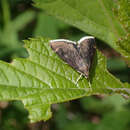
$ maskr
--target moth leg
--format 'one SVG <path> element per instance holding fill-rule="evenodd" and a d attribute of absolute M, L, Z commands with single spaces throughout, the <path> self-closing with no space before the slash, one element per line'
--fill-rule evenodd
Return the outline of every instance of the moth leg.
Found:
<path fill-rule="evenodd" d="M 80 74 L 80 75 L 77 79 L 75 84 L 77 84 L 80 79 L 82 78 L 83 74 Z"/>
<path fill-rule="evenodd" d="M 89 87 L 92 91 L 91 83 L 92 82 L 88 81 Z"/>

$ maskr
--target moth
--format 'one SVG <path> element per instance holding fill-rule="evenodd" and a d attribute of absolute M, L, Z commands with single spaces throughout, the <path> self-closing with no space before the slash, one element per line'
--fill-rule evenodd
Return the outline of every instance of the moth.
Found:
<path fill-rule="evenodd" d="M 57 55 L 58 53 L 58 56 L 62 59 L 73 68 L 79 72 L 87 78 L 89 77 L 89 72 L 93 59 L 96 48 L 95 50 L 95 38 L 91 36 L 86 36 L 82 38 L 77 42 L 72 41 L 63 39 L 51 40 L 50 43 L 51 48 L 55 51 Z"/>

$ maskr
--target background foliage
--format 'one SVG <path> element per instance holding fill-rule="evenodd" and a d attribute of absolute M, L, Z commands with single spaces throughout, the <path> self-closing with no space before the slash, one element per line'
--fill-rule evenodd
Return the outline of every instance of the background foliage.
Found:
<path fill-rule="evenodd" d="M 118 39 L 122 36 L 123 38 L 127 35 L 128 27 L 124 27 L 126 31 L 122 31 L 120 26 L 129 24 L 126 16 L 127 10 L 127 0 L 122 3 L 122 1 L 118 1 L 121 7 L 114 10 L 119 19 L 123 18 L 122 22 L 117 27 L 117 19 L 112 19 L 114 25 L 119 32 L 119 37 L 117 38 L 113 35 L 115 34 L 112 27 L 110 23 L 105 22 L 104 20 L 106 16 L 102 16 L 102 22 L 104 22 L 104 26 L 110 26 L 110 30 L 112 30 L 112 34 L 108 37 L 107 36 L 108 32 L 104 28 L 99 30 L 96 34 L 97 27 L 96 25 L 96 30 L 92 30 L 94 32 L 91 32 L 91 25 L 93 28 L 94 24 L 84 24 L 84 22 L 89 23 L 85 20 L 84 11 L 82 9 L 80 15 L 78 11 L 81 6 L 87 6 L 82 3 L 78 5 L 75 0 L 75 5 L 76 9 L 72 8 L 73 3 L 67 1 L 67 0 L 63 4 L 61 0 L 54 2 L 50 1 L 42 1 L 46 3 L 41 4 L 43 2 L 36 0 L 38 6 L 39 1 L 41 8 L 54 15 L 54 16 L 49 16 L 44 12 L 40 10 L 35 9 L 32 5 L 32 1 L 12 0 L 8 1 L 2 0 L 0 4 L 1 13 L 0 22 L 0 59 L 10 62 L 14 57 L 27 57 L 27 52 L 22 46 L 21 40 L 31 37 L 41 36 L 48 37 L 53 39 L 58 38 L 64 38 L 73 40 L 77 40 L 88 33 L 92 35 L 97 35 L 97 46 L 107 58 L 107 64 L 108 70 L 123 82 L 130 82 L 129 75 L 130 73 L 127 65 L 117 52 L 112 49 L 113 48 L 125 56 L 125 60 L 128 64 L 129 59 L 128 55 L 129 53 L 129 49 L 128 39 L 122 39 L 119 43 Z M 92 129 L 109 129 L 115 129 L 126 130 L 130 128 L 130 121 L 129 116 L 130 106 L 128 102 L 119 95 L 114 95 L 110 97 L 106 97 L 102 96 L 93 96 L 74 101 L 60 105 L 54 105 L 52 106 L 54 113 L 53 118 L 45 123 L 41 122 L 33 124 L 29 124 L 28 113 L 24 108 L 21 102 L 15 101 L 9 103 L 7 102 L 0 102 L 1 114 L 0 127 L 2 130 L 27 129 L 54 129 L 58 130 L 63 129 L 72 129 L 74 128 L 79 130 Z M 58 6 L 62 5 L 66 6 L 63 8 L 60 8 L 61 14 L 57 15 L 58 11 Z M 92 16 L 92 9 L 88 18 L 92 20 L 96 20 Z M 77 28 L 75 28 L 63 22 L 64 21 L 72 25 L 76 26 Z M 63 20 L 62 22 L 55 18 L 55 15 Z M 100 36 L 100 31 L 104 31 L 103 32 L 104 36 Z M 67 6 L 69 13 L 63 13 L 67 12 L 66 7 Z M 102 25 L 101 21 L 95 21 Z M 79 19 L 79 22 L 80 23 L 76 22 L 77 18 Z M 116 40 L 117 44 L 114 45 Z M 88 3 L 87 10 L 89 6 L 90 7 Z M 80 21 L 84 21 L 82 24 Z M 128 44 L 128 47 L 124 46 Z M 69 19 L 71 21 L 66 21 Z M 78 30 L 78 28 L 83 31 Z M 70 16 L 73 15 L 74 17 Z"/>

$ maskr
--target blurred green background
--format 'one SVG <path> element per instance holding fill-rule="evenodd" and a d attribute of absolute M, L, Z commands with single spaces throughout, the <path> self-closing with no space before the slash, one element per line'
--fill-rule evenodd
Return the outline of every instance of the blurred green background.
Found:
<path fill-rule="evenodd" d="M 0 102 L 0 130 L 73 130 L 71 129 L 80 130 L 130 130 L 130 102 L 126 99 L 119 95 L 108 96 L 101 95 L 96 96 L 92 96 L 83 98 L 78 100 L 65 103 L 52 105 L 53 117 L 49 120 L 45 122 L 42 121 L 31 124 L 28 118 L 28 112 L 24 108 L 23 104 L 19 101 L 5 102 Z M 7 62 L 11 62 L 13 58 L 17 57 L 21 57 L 25 58 L 29 56 L 26 50 L 22 41 L 31 37 L 45 37 L 53 39 L 68 39 L 76 41 L 80 39 L 83 36 L 89 35 L 55 18 L 44 13 L 44 11 L 37 9 L 32 6 L 33 2 L 30 0 L 0 0 L 0 60 L 3 60 Z M 107 66 L 109 71 L 123 82 L 130 82 L 130 70 L 117 52 L 116 52 L 105 43 L 96 38 L 97 47 L 107 58 Z"/>

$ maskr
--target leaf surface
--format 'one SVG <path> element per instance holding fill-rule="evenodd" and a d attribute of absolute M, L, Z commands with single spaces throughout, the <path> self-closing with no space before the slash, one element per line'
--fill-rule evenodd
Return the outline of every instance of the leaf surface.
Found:
<path fill-rule="evenodd" d="M 130 32 L 129 27 L 129 9 L 128 7 L 130 6 L 128 0 L 115 0 L 117 1 L 111 0 L 54 0 L 48 0 L 44 1 L 40 0 L 32 0 L 35 2 L 35 6 L 43 9 L 48 13 L 62 20 L 67 23 L 76 27 L 87 33 L 96 37 L 110 45 L 113 48 L 124 56 L 127 61 L 127 62 L 130 66 L 130 44 L 130 40 L 129 36 Z"/>
<path fill-rule="evenodd" d="M 27 49 L 29 53 L 29 58 L 25 59 L 23 58 L 19 58 L 15 59 L 11 64 L 1 61 L 0 62 L 0 100 L 22 100 L 23 104 L 24 104 L 26 109 L 28 109 L 29 113 L 29 117 L 33 123 L 34 121 L 45 120 L 50 119 L 51 115 L 50 105 L 52 104 L 59 103 L 79 98 L 85 96 L 96 94 L 104 94 L 119 93 L 125 96 L 130 96 L 130 87 L 128 83 L 123 84 L 117 79 L 109 73 L 107 72 L 106 67 L 106 61 L 104 56 L 98 51 L 95 57 L 92 69 L 91 68 L 90 79 L 88 80 L 83 76 L 76 85 L 77 78 L 81 75 L 73 69 L 67 64 L 64 63 L 52 50 L 49 45 L 49 40 L 42 38 L 37 38 L 35 39 L 26 40 L 25 43 Z"/>

